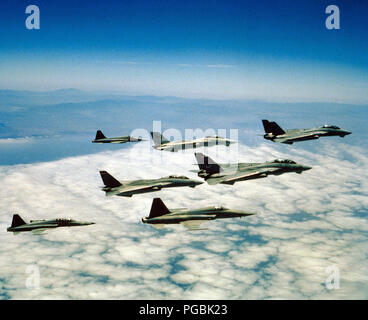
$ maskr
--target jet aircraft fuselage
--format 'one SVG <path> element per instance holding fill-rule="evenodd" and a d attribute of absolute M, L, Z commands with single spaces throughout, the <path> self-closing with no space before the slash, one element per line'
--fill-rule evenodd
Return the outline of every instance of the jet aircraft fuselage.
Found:
<path fill-rule="evenodd" d="M 173 175 L 156 179 L 135 180 L 123 181 L 118 181 L 108 173 L 105 171 L 100 171 L 101 178 L 106 186 L 101 189 L 106 192 L 106 196 L 111 196 L 113 195 L 130 197 L 135 194 L 145 193 L 159 191 L 164 188 L 181 187 L 191 187 L 193 188 L 203 183 L 200 181 L 194 180 L 184 176 L 179 176 Z"/>
<path fill-rule="evenodd" d="M 124 136 L 107 138 L 100 130 L 98 130 L 95 138 L 92 142 L 92 143 L 96 143 L 100 144 L 104 143 L 121 144 L 129 142 L 136 142 L 143 141 L 143 139 L 141 138 L 137 138 L 129 136 Z"/>
<path fill-rule="evenodd" d="M 312 169 L 311 167 L 299 164 L 292 160 L 286 159 L 276 159 L 272 161 L 268 161 L 263 163 L 249 163 L 227 164 L 218 164 L 210 158 L 200 153 L 195 154 L 199 168 L 198 176 L 204 179 L 208 184 L 212 185 L 220 183 L 223 184 L 234 184 L 235 182 L 268 177 L 268 175 L 280 175 L 284 173 L 293 172 L 300 174 L 304 171 Z"/>
<path fill-rule="evenodd" d="M 351 134 L 351 132 L 340 128 L 334 125 L 326 125 L 319 127 L 307 129 L 291 129 L 285 130 L 281 129 L 276 122 L 270 122 L 267 120 L 262 120 L 265 132 L 264 138 L 267 140 L 270 140 L 274 142 L 278 142 L 288 144 L 292 144 L 295 142 L 309 140 L 314 140 L 324 136 L 337 136 L 344 137 L 347 135 Z"/>
<path fill-rule="evenodd" d="M 236 141 L 218 136 L 210 136 L 191 140 L 171 141 L 168 140 L 158 132 L 151 132 L 151 135 L 154 142 L 153 148 L 157 150 L 175 152 L 180 151 L 178 150 L 192 149 L 200 147 L 209 147 L 217 145 L 231 146 L 229 145 L 237 142 Z"/>
<path fill-rule="evenodd" d="M 11 227 L 7 228 L 7 231 L 16 233 L 20 232 L 40 230 L 50 229 L 54 228 L 63 227 L 82 226 L 95 224 L 94 222 L 90 222 L 78 221 L 71 219 L 60 218 L 51 220 L 30 220 L 30 223 L 26 223 L 19 215 L 15 214 L 13 218 Z"/>
<path fill-rule="evenodd" d="M 202 222 L 208 220 L 231 218 L 239 217 L 243 217 L 256 214 L 255 213 L 236 210 L 232 210 L 224 207 L 220 207 L 214 206 L 190 210 L 185 208 L 177 209 L 168 209 L 165 205 L 160 198 L 155 198 L 152 203 L 150 214 L 148 217 L 142 218 L 142 222 L 154 225 L 161 227 L 166 224 L 182 224 L 186 227 L 192 229 L 192 227 L 197 226 Z"/>

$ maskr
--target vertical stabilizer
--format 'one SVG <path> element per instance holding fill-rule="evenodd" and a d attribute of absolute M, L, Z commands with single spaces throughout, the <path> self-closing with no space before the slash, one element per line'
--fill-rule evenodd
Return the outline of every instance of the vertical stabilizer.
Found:
<path fill-rule="evenodd" d="M 160 198 L 154 198 L 152 204 L 149 216 L 148 218 L 152 218 L 164 215 L 170 213 L 170 211 L 163 202 Z"/>
<path fill-rule="evenodd" d="M 27 224 L 26 223 L 18 214 L 14 214 L 13 217 L 12 221 L 11 228 L 16 227 L 23 225 Z"/>
<path fill-rule="evenodd" d="M 96 137 L 95 140 L 104 139 L 106 138 L 104 134 L 103 135 L 102 131 L 98 130 L 96 133 Z"/>
<path fill-rule="evenodd" d="M 114 187 L 118 187 L 122 185 L 121 183 L 112 176 L 106 171 L 100 171 L 100 174 L 103 181 L 105 185 L 105 186 L 113 188 Z"/>
<path fill-rule="evenodd" d="M 212 174 L 219 173 L 223 170 L 220 165 L 219 165 L 213 160 L 209 157 L 201 153 L 195 153 L 195 156 L 200 170 L 202 170 L 206 172 L 207 173 Z"/>
<path fill-rule="evenodd" d="M 152 140 L 153 138 L 154 144 L 155 146 L 159 146 L 163 144 L 165 144 L 171 142 L 158 132 L 151 132 Z"/>
<path fill-rule="evenodd" d="M 270 122 L 267 120 L 262 120 L 262 121 L 264 128 L 265 132 L 268 134 L 272 134 L 276 136 L 285 134 L 285 131 L 275 122 Z"/>

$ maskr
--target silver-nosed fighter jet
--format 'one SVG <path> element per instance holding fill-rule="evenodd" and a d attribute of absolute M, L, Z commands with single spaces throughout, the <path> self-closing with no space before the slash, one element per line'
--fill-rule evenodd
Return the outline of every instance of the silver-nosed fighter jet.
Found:
<path fill-rule="evenodd" d="M 175 152 L 186 149 L 191 149 L 201 147 L 208 147 L 217 145 L 221 145 L 230 146 L 230 144 L 236 143 L 236 141 L 218 136 L 209 136 L 192 140 L 170 141 L 158 132 L 151 132 L 151 134 L 154 144 L 153 148 L 157 150 Z"/>
<path fill-rule="evenodd" d="M 150 224 L 157 228 L 161 228 L 167 224 L 183 224 L 186 228 L 194 230 L 204 221 L 217 219 L 228 218 L 243 217 L 256 214 L 255 213 L 233 210 L 223 207 L 217 207 L 215 206 L 189 210 L 185 208 L 169 210 L 160 198 L 155 198 L 152 203 L 151 209 L 148 217 L 142 218 L 142 222 Z"/>
<path fill-rule="evenodd" d="M 276 142 L 288 144 L 292 144 L 295 142 L 307 140 L 312 140 L 317 139 L 324 136 L 338 136 L 343 137 L 347 135 L 351 134 L 351 132 L 340 128 L 334 125 L 324 125 L 320 127 L 313 128 L 307 129 L 290 129 L 285 131 L 275 122 L 270 122 L 267 120 L 262 120 L 265 132 L 264 138 L 271 141 Z"/>
<path fill-rule="evenodd" d="M 137 138 L 130 136 L 125 136 L 108 138 L 101 132 L 103 131 L 98 130 L 95 138 L 92 142 L 93 143 L 107 143 L 120 144 L 130 142 L 137 142 L 145 140 L 141 138 Z"/>
<path fill-rule="evenodd" d="M 233 185 L 235 182 L 268 177 L 268 175 L 280 175 L 289 172 L 295 172 L 299 174 L 312 168 L 310 167 L 298 164 L 294 161 L 286 159 L 276 159 L 272 161 L 268 161 L 263 163 L 249 163 L 227 164 L 218 164 L 209 157 L 204 155 L 201 153 L 195 153 L 195 154 L 200 171 L 194 171 L 197 172 L 199 177 L 203 178 L 209 185 L 222 184 L 228 184 Z"/>
<path fill-rule="evenodd" d="M 129 197 L 133 196 L 135 194 L 146 193 L 150 192 L 159 191 L 163 188 L 180 187 L 184 187 L 188 186 L 193 188 L 203 183 L 203 182 L 195 180 L 190 179 L 184 176 L 176 176 L 174 175 L 157 179 L 143 180 L 118 181 L 106 171 L 100 171 L 101 177 L 105 185 L 102 190 L 106 192 L 106 196 L 111 196 L 113 195 Z"/>
<path fill-rule="evenodd" d="M 31 231 L 35 234 L 40 234 L 48 229 L 58 228 L 59 227 L 63 227 L 82 226 L 96 224 L 93 222 L 83 222 L 70 219 L 61 218 L 57 219 L 49 220 L 30 220 L 30 223 L 26 223 L 18 214 L 14 214 L 13 217 L 11 226 L 7 230 L 8 232 L 12 232 L 17 235 L 20 232 Z"/>

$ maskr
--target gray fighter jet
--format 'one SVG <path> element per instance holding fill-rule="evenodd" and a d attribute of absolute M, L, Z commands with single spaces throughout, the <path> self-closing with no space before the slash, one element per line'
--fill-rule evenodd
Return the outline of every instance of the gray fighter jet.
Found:
<path fill-rule="evenodd" d="M 64 219 L 64 218 L 49 220 L 30 220 L 30 223 L 26 223 L 18 214 L 14 214 L 13 217 L 11 227 L 7 228 L 7 232 L 12 232 L 17 235 L 20 232 L 31 231 L 35 234 L 40 234 L 48 229 L 58 228 L 59 227 L 63 227 L 82 226 L 96 224 L 92 222 L 85 222 L 77 221 L 70 219 Z"/>
<path fill-rule="evenodd" d="M 125 136 L 109 138 L 105 137 L 105 135 L 99 130 L 98 129 L 95 139 L 91 142 L 94 143 L 107 143 L 120 144 L 130 142 L 137 142 L 145 140 L 141 138 L 137 138 L 129 136 Z"/>
<path fill-rule="evenodd" d="M 307 140 L 312 140 L 317 139 L 322 136 L 338 136 L 343 137 L 347 135 L 351 134 L 351 132 L 342 129 L 334 125 L 322 125 L 324 126 L 308 129 L 290 129 L 285 131 L 275 122 L 270 122 L 267 120 L 262 120 L 265 132 L 264 139 L 270 140 L 274 142 L 278 142 L 288 144 L 292 144 L 295 142 Z"/>
<path fill-rule="evenodd" d="M 192 171 L 197 172 L 199 177 L 203 178 L 209 185 L 222 184 L 226 184 L 233 185 L 235 182 L 268 177 L 268 175 L 280 175 L 289 172 L 295 172 L 300 174 L 304 171 L 312 169 L 311 167 L 305 166 L 288 159 L 275 159 L 275 160 L 262 163 L 249 163 L 227 164 L 218 164 L 209 157 L 204 155 L 201 153 L 195 153 L 195 154 L 200 171 Z"/>
<path fill-rule="evenodd" d="M 120 196 L 131 197 L 135 194 L 146 193 L 150 192 L 159 191 L 163 188 L 180 187 L 184 187 L 188 186 L 193 188 L 203 183 L 203 182 L 195 180 L 190 179 L 184 176 L 176 176 L 174 175 L 157 179 L 143 180 L 118 181 L 106 171 L 100 171 L 101 177 L 105 185 L 102 190 L 106 192 L 106 196 L 110 196 L 115 195 Z"/>
<path fill-rule="evenodd" d="M 236 143 L 236 141 L 217 136 L 209 136 L 192 140 L 170 141 L 164 137 L 164 136 L 157 132 L 151 132 L 151 135 L 154 142 L 153 148 L 157 150 L 175 152 L 186 149 L 191 149 L 201 147 L 208 147 L 218 145 L 222 145 L 229 146 L 233 143 Z"/>
<path fill-rule="evenodd" d="M 204 221 L 217 219 L 228 218 L 243 217 L 256 214 L 255 213 L 232 210 L 222 207 L 208 207 L 191 210 L 185 208 L 169 210 L 160 198 L 155 198 L 152 203 L 151 209 L 148 217 L 142 218 L 142 222 L 150 224 L 157 228 L 161 228 L 167 224 L 183 224 L 186 228 L 194 230 Z"/>

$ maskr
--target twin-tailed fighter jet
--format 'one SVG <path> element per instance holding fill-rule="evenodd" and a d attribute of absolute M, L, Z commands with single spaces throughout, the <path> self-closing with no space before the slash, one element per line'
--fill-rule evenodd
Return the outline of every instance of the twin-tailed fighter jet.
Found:
<path fill-rule="evenodd" d="M 186 228 L 194 230 L 203 222 L 209 220 L 228 218 L 243 217 L 256 214 L 255 213 L 239 211 L 221 207 L 208 207 L 190 210 L 185 208 L 169 210 L 160 198 L 155 198 L 152 203 L 150 213 L 148 217 L 142 218 L 143 223 L 151 224 L 157 228 L 161 228 L 167 224 L 183 224 Z"/>
<path fill-rule="evenodd" d="M 294 129 L 284 130 L 275 122 L 270 122 L 267 120 L 262 120 L 265 132 L 264 138 L 271 141 L 276 142 L 288 144 L 292 144 L 299 141 L 310 140 L 318 139 L 319 137 L 328 136 L 338 136 L 343 137 L 347 135 L 351 134 L 351 132 L 342 129 L 336 126 L 332 125 L 326 125 L 319 127 L 308 129 Z"/>
<path fill-rule="evenodd" d="M 105 143 L 120 144 L 130 142 L 136 142 L 143 141 L 143 139 L 139 137 L 140 138 L 136 138 L 131 136 L 125 136 L 108 138 L 101 132 L 103 131 L 98 130 L 95 138 L 92 142 L 93 143 L 100 143 L 98 144 Z"/>
<path fill-rule="evenodd" d="M 151 134 L 154 144 L 153 148 L 157 150 L 165 151 L 176 152 L 180 150 L 191 149 L 201 147 L 208 147 L 217 145 L 221 145 L 230 146 L 230 144 L 236 143 L 236 141 L 217 136 L 210 136 L 196 139 L 192 140 L 170 141 L 158 132 L 151 132 Z"/>
<path fill-rule="evenodd" d="M 20 232 L 31 231 L 35 234 L 40 234 L 44 232 L 48 229 L 51 229 L 61 227 L 83 226 L 90 225 L 94 224 L 94 222 L 83 222 L 70 219 L 64 219 L 64 218 L 49 220 L 30 220 L 30 223 L 26 223 L 18 214 L 14 214 L 13 217 L 11 226 L 7 230 L 8 232 L 12 232 L 17 235 Z"/>
<path fill-rule="evenodd" d="M 312 168 L 310 167 L 299 164 L 292 160 L 284 159 L 276 159 L 272 161 L 268 161 L 263 163 L 249 163 L 227 164 L 218 164 L 213 160 L 211 158 L 200 153 L 195 153 L 195 154 L 200 171 L 196 171 L 199 177 L 203 178 L 209 185 L 222 184 L 226 184 L 233 185 L 235 182 L 268 177 L 268 175 L 280 175 L 289 172 L 294 172 L 299 174 Z"/>
<path fill-rule="evenodd" d="M 190 179 L 184 176 L 176 176 L 174 175 L 157 179 L 143 180 L 118 181 L 106 171 L 100 171 L 101 177 L 105 185 L 102 189 L 106 194 L 106 196 L 110 196 L 115 195 L 120 196 L 131 197 L 135 194 L 146 193 L 150 192 L 159 191 L 164 188 L 181 187 L 191 187 L 193 188 L 203 183 L 203 182 L 195 180 Z"/>

